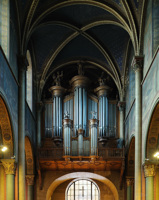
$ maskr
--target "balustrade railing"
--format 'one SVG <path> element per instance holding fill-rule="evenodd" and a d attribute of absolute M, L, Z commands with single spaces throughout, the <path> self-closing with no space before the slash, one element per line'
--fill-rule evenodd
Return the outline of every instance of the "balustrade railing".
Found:
<path fill-rule="evenodd" d="M 123 149 L 115 148 L 99 148 L 98 151 L 98 156 L 104 158 L 102 159 L 115 158 L 123 158 L 124 156 L 124 149 L 122 148 Z"/>
<path fill-rule="evenodd" d="M 104 160 L 113 159 L 111 158 L 115 159 L 119 159 L 124 158 L 124 149 L 116 148 L 98 148 L 98 156 L 96 157 L 102 158 Z M 40 159 L 44 159 L 59 160 L 63 158 L 64 154 L 63 148 L 41 148 L 39 151 L 39 157 Z M 71 156 L 70 154 L 70 156 L 73 160 L 73 157 L 78 157 L 76 156 Z M 88 155 L 87 158 L 89 157 Z M 84 155 L 83 157 L 85 157 Z"/>
<path fill-rule="evenodd" d="M 63 155 L 63 148 L 41 148 L 39 151 L 39 158 L 42 159 L 52 159 L 50 160 L 54 159 L 52 160 L 62 159 Z"/>

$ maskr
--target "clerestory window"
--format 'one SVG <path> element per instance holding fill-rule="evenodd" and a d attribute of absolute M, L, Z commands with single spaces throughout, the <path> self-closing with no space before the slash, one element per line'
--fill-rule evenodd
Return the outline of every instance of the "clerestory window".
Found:
<path fill-rule="evenodd" d="M 9 58 L 9 33 L 10 31 L 9 32 L 10 24 L 10 15 L 9 10 L 10 12 L 9 5 L 9 0 L 0 0 L 0 44 L 7 58 Z"/>

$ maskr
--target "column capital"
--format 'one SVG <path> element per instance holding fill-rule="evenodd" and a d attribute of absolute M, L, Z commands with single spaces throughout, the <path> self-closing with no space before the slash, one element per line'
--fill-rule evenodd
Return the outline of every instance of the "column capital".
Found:
<path fill-rule="evenodd" d="M 25 55 L 18 55 L 17 58 L 18 62 L 18 66 L 20 70 L 28 71 L 27 70 L 27 68 L 29 64 L 28 65 L 28 61 Z"/>
<path fill-rule="evenodd" d="M 155 165 L 151 164 L 144 164 L 143 168 L 144 166 L 144 171 L 145 177 L 150 177 L 155 176 Z"/>
<path fill-rule="evenodd" d="M 127 186 L 133 185 L 134 183 L 134 177 L 126 177 L 126 180 Z"/>
<path fill-rule="evenodd" d="M 5 172 L 7 175 L 11 174 L 9 175 L 14 175 L 15 173 L 16 165 L 15 164 L 15 160 L 13 159 L 1 159 L 2 164 L 5 170 Z"/>
<path fill-rule="evenodd" d="M 35 175 L 26 175 L 27 186 L 28 185 L 34 185 L 34 179 Z"/>
<path fill-rule="evenodd" d="M 141 56 L 134 56 L 133 60 L 132 61 L 132 65 L 133 69 L 135 72 L 139 70 L 142 70 L 143 68 L 143 58 L 145 57 Z"/>
<path fill-rule="evenodd" d="M 119 111 L 124 111 L 126 103 L 125 101 L 119 101 L 118 103 Z"/>

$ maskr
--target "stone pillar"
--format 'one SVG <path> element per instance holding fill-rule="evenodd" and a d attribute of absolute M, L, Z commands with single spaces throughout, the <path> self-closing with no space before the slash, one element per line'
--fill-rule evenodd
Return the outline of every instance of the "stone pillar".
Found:
<path fill-rule="evenodd" d="M 15 171 L 15 160 L 13 159 L 1 159 L 2 165 L 4 166 L 6 177 L 6 200 L 14 200 L 15 198 L 15 187 L 14 183 L 15 183 L 14 179 Z"/>
<path fill-rule="evenodd" d="M 155 165 L 151 164 L 145 164 L 144 167 L 144 171 L 146 182 L 146 200 L 154 200 L 154 183 L 155 169 Z"/>
<path fill-rule="evenodd" d="M 38 102 L 37 105 L 37 144 L 39 149 L 41 146 L 41 112 L 43 107 L 43 103 L 42 102 Z"/>
<path fill-rule="evenodd" d="M 142 73 L 142 69 L 143 57 L 135 57 L 133 61 L 133 68 L 135 72 L 135 111 L 135 194 L 135 200 L 141 200 L 141 193 L 142 195 L 141 188 L 141 159 L 142 141 L 142 98 L 141 87 Z"/>
<path fill-rule="evenodd" d="M 125 106 L 125 102 L 123 101 L 119 101 L 118 104 L 119 109 L 120 113 L 120 139 L 124 140 L 125 139 L 124 136 L 124 116 Z"/>
<path fill-rule="evenodd" d="M 28 187 L 28 199 L 26 200 L 34 200 L 34 175 L 26 175 L 26 179 Z"/>
<path fill-rule="evenodd" d="M 26 79 L 25 81 L 26 76 L 26 72 L 28 64 L 26 59 L 25 56 L 22 55 L 18 57 L 19 76 L 19 87 L 18 110 L 18 160 L 19 178 L 19 200 L 25 200 L 25 106 L 26 90 L 25 92 L 26 84 Z"/>
<path fill-rule="evenodd" d="M 127 200 L 133 200 L 133 195 L 134 191 L 133 193 L 134 188 L 133 190 L 134 186 L 134 178 L 132 177 L 126 177 L 127 189 Z"/>

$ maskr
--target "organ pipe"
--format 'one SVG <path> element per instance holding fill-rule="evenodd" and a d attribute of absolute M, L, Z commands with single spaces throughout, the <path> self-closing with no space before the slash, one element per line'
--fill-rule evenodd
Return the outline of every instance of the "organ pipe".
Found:
<path fill-rule="evenodd" d="M 70 143 L 71 139 L 72 124 L 72 120 L 71 120 L 68 118 L 64 119 L 63 120 L 63 130 L 64 146 L 64 154 L 65 158 L 67 157 L 68 159 L 71 154 L 71 141 Z"/>
<path fill-rule="evenodd" d="M 50 89 L 51 94 L 52 92 L 53 102 L 53 128 L 54 132 L 53 133 L 53 137 L 55 141 L 56 142 L 58 143 L 62 138 L 62 108 L 63 110 L 62 105 L 62 98 L 65 91 L 65 89 L 63 87 L 59 86 L 55 85 L 57 86 L 52 86 Z"/>
<path fill-rule="evenodd" d="M 94 156 L 97 156 L 97 135 L 98 121 L 97 119 L 93 119 L 89 120 L 90 133 L 91 139 L 91 154 L 92 160 Z"/>
<path fill-rule="evenodd" d="M 112 89 L 110 88 L 109 87 L 105 85 L 102 85 L 100 86 L 99 87 L 95 89 L 96 94 L 97 93 L 99 100 L 99 137 L 109 137 L 108 125 L 109 121 L 108 114 L 109 113 L 108 106 L 108 97 L 109 91 Z"/>

